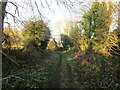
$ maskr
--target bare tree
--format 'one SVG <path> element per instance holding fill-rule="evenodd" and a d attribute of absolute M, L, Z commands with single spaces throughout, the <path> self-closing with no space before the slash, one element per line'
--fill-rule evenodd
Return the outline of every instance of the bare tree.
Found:
<path fill-rule="evenodd" d="M 57 5 L 60 9 L 62 12 L 62 6 L 64 6 L 68 12 L 72 15 L 72 13 L 79 13 L 79 9 L 78 8 L 83 2 L 80 1 L 82 0 L 38 0 L 40 1 L 34 0 L 22 0 L 22 2 L 24 2 L 28 7 L 31 11 L 31 14 L 33 14 L 33 17 L 36 18 L 35 15 L 36 12 L 38 12 L 40 19 L 45 19 L 44 15 L 43 15 L 40 7 L 43 7 L 43 9 L 48 9 L 50 13 L 54 13 L 54 12 L 51 8 L 51 4 L 53 3 Z M 23 20 L 21 20 L 21 15 L 19 15 L 19 9 L 18 11 L 19 5 L 13 2 L 6 0 L 1 0 L 0 3 L 0 36 L 2 36 L 3 28 L 4 20 L 5 16 L 6 18 L 10 18 L 6 16 L 9 15 L 12 17 L 13 17 L 13 21 L 17 24 L 19 21 L 19 23 L 24 25 Z M 15 13 L 17 13 L 17 16 L 12 13 L 8 11 L 6 11 L 6 7 L 8 3 L 9 5 L 9 3 L 13 5 L 15 8 Z M 2 42 L 2 37 L 0 37 L 0 41 Z M 9 20 L 8 22 L 5 22 L 9 24 Z M 1 50 L 0 50 L 1 52 L 3 51 Z M 35 10 L 37 11 L 34 11 Z"/>

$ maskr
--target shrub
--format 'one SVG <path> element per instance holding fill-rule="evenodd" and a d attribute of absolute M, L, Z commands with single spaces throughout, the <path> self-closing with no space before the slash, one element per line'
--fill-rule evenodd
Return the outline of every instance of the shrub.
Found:
<path fill-rule="evenodd" d="M 22 31 L 22 35 L 24 40 L 24 44 L 22 45 L 25 45 L 24 48 L 28 47 L 33 45 L 34 47 L 38 49 L 38 48 L 45 49 L 47 46 L 47 42 L 49 41 L 50 37 L 50 31 L 47 26 L 48 25 L 41 20 L 37 20 L 39 21 L 28 21 L 28 23 L 27 23 Z"/>

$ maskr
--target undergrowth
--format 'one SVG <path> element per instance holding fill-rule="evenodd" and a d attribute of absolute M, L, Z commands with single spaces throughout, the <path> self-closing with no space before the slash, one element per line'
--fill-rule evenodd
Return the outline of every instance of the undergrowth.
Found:
<path fill-rule="evenodd" d="M 79 88 L 107 88 L 115 90 L 119 88 L 120 87 L 119 78 L 120 78 L 119 71 L 120 71 L 119 69 L 120 63 L 119 58 L 113 57 L 107 57 L 97 54 L 88 54 L 90 55 L 85 55 L 81 56 L 78 58 L 77 59 L 77 67 L 76 65 L 75 70 L 77 70 L 77 74 L 78 72 L 81 77 L 79 82 L 80 84 Z"/>
<path fill-rule="evenodd" d="M 67 71 L 67 66 L 69 65 L 71 72 L 72 75 L 75 77 L 71 78 L 74 80 L 74 84 L 75 88 L 85 89 L 88 88 L 95 88 L 93 89 L 102 88 L 106 88 L 112 89 L 114 90 L 119 89 L 120 85 L 119 81 L 120 75 L 120 61 L 119 57 L 107 57 L 97 53 L 83 54 L 82 54 L 78 57 L 75 60 L 73 54 L 76 52 L 71 51 L 68 53 L 69 52 L 52 51 L 48 51 L 44 52 L 44 56 L 43 57 L 43 53 L 37 52 L 37 50 L 35 55 L 33 52 L 23 52 L 22 50 L 20 51 L 11 51 L 8 55 L 15 60 L 15 62 L 19 64 L 20 66 L 21 67 L 17 67 L 16 65 L 3 55 L 3 70 L 2 85 L 3 89 L 9 90 L 9 88 L 51 88 L 51 82 L 54 77 L 56 73 L 56 68 L 60 59 L 61 56 L 62 58 L 62 63 L 61 82 L 62 88 L 67 88 L 68 86 L 68 76 L 67 72 L 68 73 L 70 73 L 70 72 Z"/>
<path fill-rule="evenodd" d="M 59 57 L 58 53 L 55 54 L 54 52 L 49 52 L 51 51 L 46 52 L 44 58 L 40 58 L 43 57 L 39 54 L 36 54 L 40 52 L 36 52 L 33 57 L 32 54 L 33 53 L 28 53 L 28 52 L 23 54 L 21 50 L 21 52 L 15 51 L 12 52 L 12 58 L 13 56 L 15 61 L 16 62 L 20 65 L 22 66 L 19 68 L 16 67 L 13 63 L 6 59 L 9 59 L 4 56 L 3 57 L 3 72 L 2 83 L 2 87 L 3 89 L 7 89 L 9 90 L 9 88 L 41 88 L 50 87 L 50 81 L 53 76 L 54 76 L 55 72 L 56 64 L 58 63 Z M 17 58 L 19 57 L 19 60 L 16 60 L 16 58 Z M 21 55 L 23 56 L 20 57 L 20 55 Z M 11 54 L 9 54 L 10 55 L 11 57 Z M 31 59 L 30 57 L 31 54 Z M 26 57 L 23 57 L 24 56 Z M 35 57 L 37 58 L 34 58 Z"/>

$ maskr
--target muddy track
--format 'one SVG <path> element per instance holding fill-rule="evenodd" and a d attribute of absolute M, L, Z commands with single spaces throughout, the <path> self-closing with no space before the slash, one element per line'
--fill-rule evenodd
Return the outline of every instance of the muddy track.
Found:
<path fill-rule="evenodd" d="M 55 76 L 54 76 L 52 81 L 51 84 L 51 88 L 60 88 L 61 87 L 60 83 L 61 83 L 60 79 L 61 81 L 61 71 L 62 59 L 62 54 L 60 52 L 59 55 L 60 59 L 57 65 L 56 66 Z"/>

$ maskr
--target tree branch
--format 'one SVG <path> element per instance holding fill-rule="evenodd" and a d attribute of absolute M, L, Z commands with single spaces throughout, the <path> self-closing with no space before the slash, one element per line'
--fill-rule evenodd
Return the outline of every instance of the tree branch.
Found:
<path fill-rule="evenodd" d="M 16 60 L 14 60 L 9 56 L 2 51 L 0 49 L 0 53 L 1 53 L 5 56 L 16 65 L 19 67 L 21 66 L 16 62 L 14 61 Z"/>

